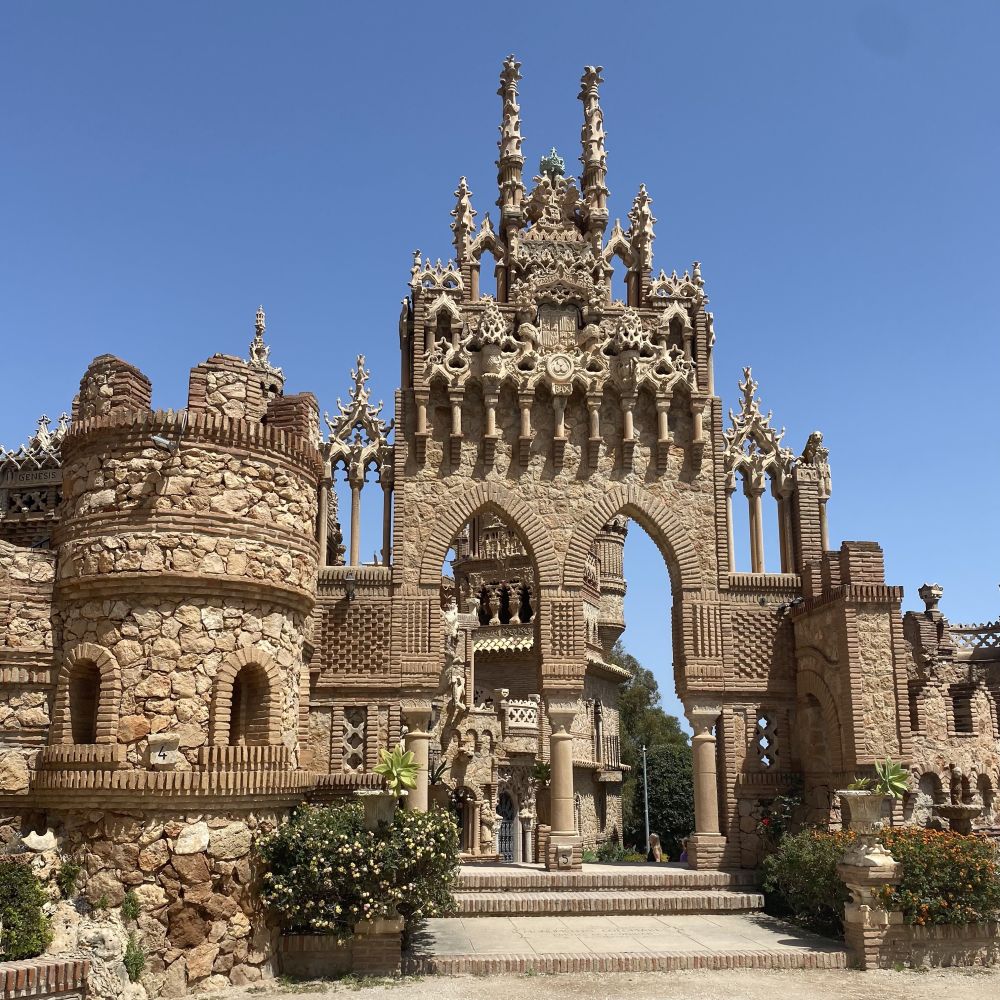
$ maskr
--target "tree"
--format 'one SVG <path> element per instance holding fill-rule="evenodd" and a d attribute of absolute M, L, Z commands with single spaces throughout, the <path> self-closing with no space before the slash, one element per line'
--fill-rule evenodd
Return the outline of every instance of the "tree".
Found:
<path fill-rule="evenodd" d="M 679 837 L 687 835 L 693 825 L 690 749 L 687 734 L 683 731 L 677 718 L 665 712 L 661 704 L 658 684 L 652 672 L 642 666 L 618 641 L 612 650 L 608 660 L 630 672 L 630 679 L 623 686 L 619 702 L 619 725 L 622 762 L 631 768 L 622 784 L 624 842 L 639 845 L 644 852 L 644 822 L 642 792 L 642 746 L 646 745 L 650 800 L 650 829 L 660 835 L 664 848 L 676 858 L 679 848 Z"/>

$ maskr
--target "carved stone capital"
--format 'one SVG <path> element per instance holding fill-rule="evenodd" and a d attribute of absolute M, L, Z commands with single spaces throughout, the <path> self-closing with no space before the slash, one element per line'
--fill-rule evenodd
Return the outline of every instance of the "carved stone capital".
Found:
<path fill-rule="evenodd" d="M 721 714 L 722 709 L 721 705 L 712 703 L 691 703 L 685 705 L 685 713 L 693 729 L 696 736 L 712 736 L 712 732 Z"/>

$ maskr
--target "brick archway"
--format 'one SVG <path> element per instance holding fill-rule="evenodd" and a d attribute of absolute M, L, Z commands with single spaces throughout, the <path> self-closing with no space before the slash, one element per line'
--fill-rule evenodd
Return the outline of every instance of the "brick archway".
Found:
<path fill-rule="evenodd" d="M 56 694 L 52 723 L 52 744 L 73 745 L 72 720 L 70 701 L 70 688 L 71 680 L 77 671 L 91 665 L 99 671 L 100 683 L 96 717 L 95 744 L 116 744 L 117 740 L 122 684 L 118 662 L 112 653 L 104 647 L 90 642 L 83 642 L 71 648 L 66 654 L 57 679 Z"/>
<path fill-rule="evenodd" d="M 224 746 L 229 744 L 232 719 L 233 689 L 237 675 L 245 666 L 258 666 L 267 678 L 267 745 L 278 745 L 281 741 L 281 680 L 278 668 L 271 655 L 249 647 L 233 651 L 225 658 L 216 675 L 210 711 L 209 741 L 212 745 Z"/>
<path fill-rule="evenodd" d="M 844 770 L 843 739 L 839 715 L 833 696 L 818 670 L 810 664 L 808 656 L 804 662 L 800 653 L 799 668 L 797 672 L 797 697 L 802 702 L 808 697 L 814 698 L 818 704 L 822 714 L 823 724 L 827 739 L 827 747 L 831 771 L 836 772 Z"/>
<path fill-rule="evenodd" d="M 685 528 L 665 503 L 635 486 L 616 485 L 592 506 L 574 530 L 565 562 L 562 584 L 566 590 L 573 591 L 582 588 L 587 556 L 599 532 L 615 515 L 622 514 L 635 520 L 650 536 L 657 545 L 667 565 L 673 593 L 678 594 L 682 591 L 700 590 L 703 585 L 703 577 L 696 551 Z"/>
<path fill-rule="evenodd" d="M 420 585 L 439 588 L 441 579 L 441 568 L 455 535 L 472 516 L 493 511 L 518 533 L 535 563 L 540 590 L 558 585 L 560 569 L 550 532 L 526 503 L 496 483 L 481 483 L 450 503 L 429 529 L 429 535 L 420 563 Z"/>

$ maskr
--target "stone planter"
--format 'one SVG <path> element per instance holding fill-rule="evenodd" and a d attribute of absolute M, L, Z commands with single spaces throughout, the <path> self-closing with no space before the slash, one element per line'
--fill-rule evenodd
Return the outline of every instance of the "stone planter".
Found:
<path fill-rule="evenodd" d="M 377 830 L 380 825 L 390 823 L 396 810 L 398 801 L 396 796 L 384 789 L 360 789 L 355 794 L 361 800 L 364 810 L 364 824 L 366 829 L 373 831 Z"/>
<path fill-rule="evenodd" d="M 341 942 L 331 935 L 284 934 L 281 939 L 280 962 L 282 974 L 297 979 L 335 978 L 349 972 L 359 975 L 392 976 L 401 972 L 401 948 L 404 920 L 398 917 L 359 922 L 351 938 Z"/>
<path fill-rule="evenodd" d="M 883 805 L 888 796 L 878 792 L 863 790 L 837 790 L 843 810 L 845 808 L 848 829 L 859 834 L 872 834 L 881 818 Z"/>

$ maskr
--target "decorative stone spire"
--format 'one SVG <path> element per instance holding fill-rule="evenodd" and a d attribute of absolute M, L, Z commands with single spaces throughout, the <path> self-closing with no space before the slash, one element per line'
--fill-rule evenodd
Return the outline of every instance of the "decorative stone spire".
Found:
<path fill-rule="evenodd" d="M 654 225 L 657 221 L 651 211 L 652 200 L 649 196 L 644 184 L 641 184 L 628 216 L 630 221 L 629 242 L 634 270 L 643 275 L 648 275 L 652 268 L 653 255 Z"/>
<path fill-rule="evenodd" d="M 785 433 L 784 427 L 778 430 L 771 426 L 773 412 L 761 413 L 761 398 L 757 395 L 758 383 L 752 378 L 752 369 L 746 366 L 743 370 L 744 378 L 740 383 L 741 397 L 739 414 L 729 411 L 730 428 L 722 433 L 725 441 L 724 466 L 727 477 L 727 489 L 734 486 L 736 473 L 740 472 L 752 489 L 763 489 L 765 474 L 771 475 L 780 488 L 788 484 L 796 458 L 790 449 L 782 447 L 781 442 Z"/>
<path fill-rule="evenodd" d="M 255 333 L 249 348 L 249 362 L 250 366 L 277 376 L 283 375 L 281 369 L 273 367 L 269 362 L 270 348 L 264 341 L 264 335 L 266 328 L 266 318 L 262 304 L 256 312 L 255 325 Z"/>
<path fill-rule="evenodd" d="M 584 108 L 584 118 L 581 133 L 582 154 L 580 158 L 583 168 L 581 187 L 590 237 L 603 236 L 608 220 L 607 200 L 609 192 L 606 185 L 607 163 L 603 114 L 599 101 L 599 85 L 604 82 L 601 74 L 603 67 L 586 66 L 581 81 L 581 90 L 579 96 Z"/>
<path fill-rule="evenodd" d="M 453 243 L 456 251 L 456 259 L 460 266 L 465 261 L 475 227 L 474 219 L 477 214 L 472 207 L 471 198 L 472 193 L 468 187 L 466 178 L 461 176 L 458 187 L 454 194 L 457 200 L 455 209 L 450 212 L 455 221 L 450 225 L 454 235 Z"/>
<path fill-rule="evenodd" d="M 510 54 L 504 62 L 500 77 L 500 86 L 497 92 L 502 99 L 502 121 L 500 126 L 499 157 L 497 162 L 499 195 L 498 202 L 503 220 L 512 215 L 516 218 L 519 214 L 524 192 L 522 173 L 524 160 L 521 148 L 523 140 L 521 133 L 520 110 L 517 101 L 517 83 L 521 78 L 520 63 Z"/>

